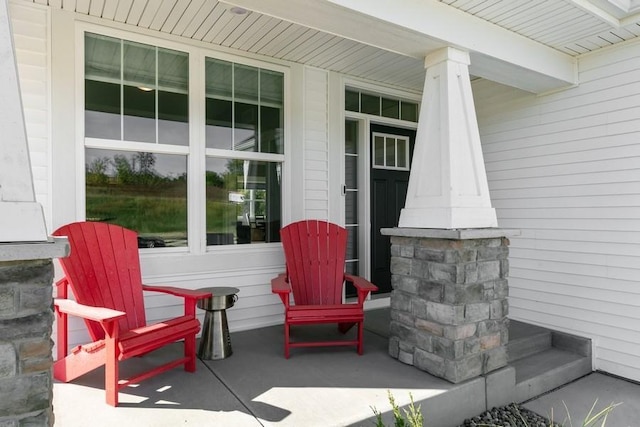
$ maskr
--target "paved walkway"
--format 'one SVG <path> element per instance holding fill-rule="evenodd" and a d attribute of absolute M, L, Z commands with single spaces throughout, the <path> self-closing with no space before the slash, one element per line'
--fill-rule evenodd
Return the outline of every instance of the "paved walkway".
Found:
<path fill-rule="evenodd" d="M 640 384 L 635 383 L 601 373 L 593 373 L 561 388 L 533 400 L 523 405 L 527 408 L 567 426 L 583 426 L 582 422 L 592 410 L 593 416 L 611 404 L 619 404 L 610 413 L 606 421 L 606 426 L 613 427 L 635 427 L 640 426 Z M 599 427 L 603 424 L 598 422 L 593 427 Z"/>

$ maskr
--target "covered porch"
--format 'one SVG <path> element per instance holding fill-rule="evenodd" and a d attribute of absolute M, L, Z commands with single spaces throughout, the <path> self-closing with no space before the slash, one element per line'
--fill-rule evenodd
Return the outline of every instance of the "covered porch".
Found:
<path fill-rule="evenodd" d="M 589 339 L 589 362 L 579 361 L 565 383 L 594 368 L 637 381 L 640 377 L 638 264 L 640 241 L 638 180 L 638 86 L 640 18 L 637 1 L 573 0 L 550 5 L 545 1 L 408 1 L 393 9 L 384 0 L 363 3 L 349 0 L 300 1 L 106 0 L 2 0 L 10 9 L 11 34 L 7 30 L 0 45 L 15 53 L 20 83 L 6 78 L 4 87 L 24 100 L 6 104 L 25 116 L 26 134 L 3 146 L 20 161 L 0 169 L 4 203 L 0 203 L 0 240 L 4 243 L 47 241 L 47 231 L 89 216 L 88 161 L 97 152 L 148 153 L 181 159 L 181 168 L 166 175 L 180 184 L 183 219 L 175 244 L 141 248 L 144 278 L 150 284 L 173 284 L 193 288 L 215 285 L 236 285 L 243 296 L 230 316 L 236 354 L 226 361 L 200 363 L 198 374 L 188 377 L 176 371 L 132 389 L 123 411 L 99 407 L 88 396 L 102 393 L 100 373 L 86 377 L 86 384 L 56 384 L 54 389 L 59 425 L 73 425 L 74 419 L 103 418 L 123 425 L 139 416 L 159 417 L 150 407 L 187 407 L 196 418 L 184 417 L 185 410 L 170 411 L 187 423 L 212 414 L 238 416 L 238 425 L 248 422 L 305 424 L 325 398 L 331 415 L 330 425 L 357 425 L 372 416 L 369 405 L 385 411 L 387 388 L 405 405 L 410 390 L 433 425 L 449 425 L 451 414 L 490 407 L 485 376 L 452 385 L 389 358 L 385 334 L 370 328 L 364 358 L 341 351 L 318 352 L 287 362 L 280 357 L 281 306 L 268 287 L 269 280 L 284 269 L 278 239 L 265 239 L 264 217 L 246 221 L 262 231 L 240 239 L 237 215 L 232 216 L 236 237 L 209 229 L 207 208 L 210 171 L 228 160 L 269 163 L 256 178 L 271 179 L 274 191 L 272 237 L 280 226 L 299 218 L 322 218 L 350 227 L 356 252 L 351 267 L 367 278 L 374 273 L 372 241 L 383 227 L 396 227 L 398 222 L 376 226 L 372 212 L 375 126 L 392 126 L 422 134 L 415 140 L 423 155 L 413 159 L 411 178 L 429 184 L 397 199 L 413 209 L 404 227 L 457 229 L 499 226 L 523 231 L 511 244 L 509 317 Z M 90 65 L 102 65 L 84 45 L 95 40 L 170 54 L 189 66 L 177 81 L 184 107 L 176 121 L 189 137 L 174 144 L 161 144 L 157 122 L 151 126 L 152 142 L 126 136 L 126 113 L 125 101 L 117 101 L 118 137 L 95 137 L 85 114 L 102 109 L 87 103 L 87 83 L 94 78 Z M 269 132 L 278 143 L 262 151 L 257 137 L 229 147 L 208 146 L 207 127 L 218 116 L 207 113 L 207 104 L 243 103 L 207 81 L 207 63 L 235 67 L 277 79 L 277 93 L 250 91 L 252 112 L 266 99 L 275 110 Z M 505 370 L 523 401 L 553 387 L 553 373 L 517 389 L 523 370 Z M 150 320 L 162 320 L 181 310 L 175 303 L 152 297 L 148 302 Z M 297 386 L 311 392 L 312 410 L 301 406 Z M 147 93 L 147 85 L 130 85 L 118 67 L 116 83 Z M 389 306 L 388 293 L 368 302 L 368 309 Z M 73 332 L 73 344 L 84 342 L 86 334 L 79 321 Z M 349 371 L 328 371 L 312 376 L 313 367 L 337 365 Z M 235 112 L 220 126 L 228 130 L 247 124 L 235 121 Z M 421 117 L 403 118 L 402 105 L 421 111 Z M 428 79 L 446 81 L 443 91 L 429 90 Z M 159 81 L 156 65 L 137 76 Z M 16 214 L 16 206 L 28 202 L 30 216 Z M 160 107 L 152 102 L 148 112 L 157 120 Z M 251 122 L 254 131 L 263 124 L 255 115 Z M 328 377 L 335 386 L 316 389 Z M 358 140 L 348 140 L 355 128 Z"/>
<path fill-rule="evenodd" d="M 388 309 L 367 311 L 364 355 L 360 356 L 350 348 L 296 349 L 288 361 L 282 355 L 282 327 L 275 326 L 232 334 L 233 355 L 225 359 L 213 361 L 199 360 L 196 374 L 192 374 L 176 369 L 121 392 L 120 406 L 115 408 L 102 404 L 104 398 L 102 370 L 98 370 L 70 384 L 55 383 L 53 404 L 56 424 L 71 427 L 91 424 L 97 426 L 118 425 L 122 427 L 146 425 L 161 426 L 191 425 L 206 426 L 372 426 L 375 421 L 371 406 L 384 414 L 385 424 L 392 425 L 391 409 L 386 393 L 391 392 L 399 406 L 406 408 L 411 395 L 425 417 L 425 425 L 437 427 L 454 427 L 471 417 L 493 407 L 501 386 L 484 376 L 455 385 L 392 359 L 388 354 Z M 554 376 L 567 382 L 580 378 L 577 382 L 547 395 L 528 401 L 525 407 L 547 417 L 553 412 L 555 421 L 561 422 L 566 419 L 565 402 L 575 425 L 579 417 L 584 417 L 595 400 L 599 398 L 598 409 L 614 402 L 625 402 L 614 410 L 606 425 L 632 425 L 640 414 L 639 385 L 597 373 L 584 377 L 584 371 L 575 373 L 571 379 L 557 369 L 561 357 L 556 354 L 550 370 L 556 369 Z M 155 363 L 181 348 L 177 345 L 124 365 L 126 370 L 138 369 L 143 365 Z M 516 342 L 524 333 L 521 329 L 514 334 Z M 538 387 L 533 397 L 543 393 Z"/>

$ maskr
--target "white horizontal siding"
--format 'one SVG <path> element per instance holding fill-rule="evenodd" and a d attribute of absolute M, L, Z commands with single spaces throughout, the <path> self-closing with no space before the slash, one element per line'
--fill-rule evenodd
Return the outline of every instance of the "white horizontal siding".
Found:
<path fill-rule="evenodd" d="M 510 264 L 510 317 L 593 338 L 595 347 L 594 362 L 596 368 L 640 381 L 640 45 L 635 43 L 580 58 L 579 87 L 561 92 L 539 97 L 482 80 L 474 81 L 473 88 L 492 201 L 501 227 L 522 229 L 521 236 L 511 239 Z"/>
<path fill-rule="evenodd" d="M 10 2 L 10 11 L 24 114 L 36 200 L 43 206 L 48 231 L 51 228 L 49 185 L 50 179 L 50 165 L 49 88 L 48 49 L 48 16 L 46 8 L 23 3 L 19 4 Z"/>
<path fill-rule="evenodd" d="M 329 125 L 328 121 L 329 113 L 328 95 L 329 81 L 329 73 L 323 70 L 305 67 L 304 72 L 304 194 L 305 218 L 324 219 L 329 219 Z"/>

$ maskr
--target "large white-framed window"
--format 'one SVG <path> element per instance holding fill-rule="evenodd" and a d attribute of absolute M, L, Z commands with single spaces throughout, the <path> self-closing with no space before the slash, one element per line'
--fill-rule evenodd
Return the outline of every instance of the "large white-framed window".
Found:
<path fill-rule="evenodd" d="M 182 250 L 211 246 L 278 242 L 282 213 L 282 181 L 284 156 L 285 112 L 285 68 L 188 45 L 184 46 L 121 32 L 102 31 L 91 29 L 80 31 L 85 52 L 82 59 L 84 72 L 83 97 L 84 209 L 87 220 L 115 223 L 138 231 L 140 248 L 172 248 Z"/>
<path fill-rule="evenodd" d="M 284 74 L 280 72 L 206 56 L 205 61 L 206 115 L 206 216 L 207 246 L 233 243 L 238 244 L 280 242 L 281 212 L 282 164 L 284 157 Z"/>

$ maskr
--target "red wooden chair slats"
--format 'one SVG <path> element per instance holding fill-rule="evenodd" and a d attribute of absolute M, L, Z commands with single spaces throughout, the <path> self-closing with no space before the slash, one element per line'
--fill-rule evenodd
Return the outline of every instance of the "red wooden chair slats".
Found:
<path fill-rule="evenodd" d="M 194 372 L 196 367 L 195 337 L 201 326 L 195 315 L 195 307 L 198 299 L 210 297 L 210 293 L 170 287 L 146 286 L 142 284 L 136 232 L 112 224 L 88 222 L 76 222 L 59 228 L 53 234 L 57 236 L 67 236 L 71 247 L 71 256 L 60 260 L 65 277 L 57 282 L 57 297 L 54 301 L 57 320 L 57 359 L 54 363 L 54 378 L 67 382 L 101 366 L 105 365 L 105 386 L 107 403 L 114 406 L 118 405 L 118 390 L 134 382 L 138 382 L 183 364 L 186 371 Z M 184 340 L 184 356 L 126 380 L 119 379 L 118 362 L 133 357 L 142 355 L 179 340 Z M 154 291 L 167 293 L 184 299 L 184 315 L 148 326 L 145 313 L 143 291 Z M 68 350 L 68 315 L 83 318 L 93 342 Z M 69 285 L 76 301 L 67 299 Z"/>
<path fill-rule="evenodd" d="M 349 275 L 344 273 L 347 241 L 347 231 L 338 225 L 318 220 L 308 220 L 292 223 L 281 229 L 281 239 L 285 255 L 286 271 L 272 280 L 272 292 L 279 295 L 285 307 L 285 341 L 284 345 L 285 357 L 289 357 L 291 347 L 305 347 L 355 345 L 359 354 L 363 353 L 363 341 L 364 301 L 370 292 L 377 290 L 377 287 L 361 277 Z M 290 327 L 294 325 L 317 324 L 320 323 L 336 323 L 343 333 L 356 323 L 358 327 L 357 338 L 353 340 L 333 340 L 317 342 L 290 342 Z M 354 283 L 358 295 L 357 302 L 346 304 L 342 303 L 343 287 L 346 281 Z M 290 295 L 293 295 L 294 305 L 290 303 Z"/>

